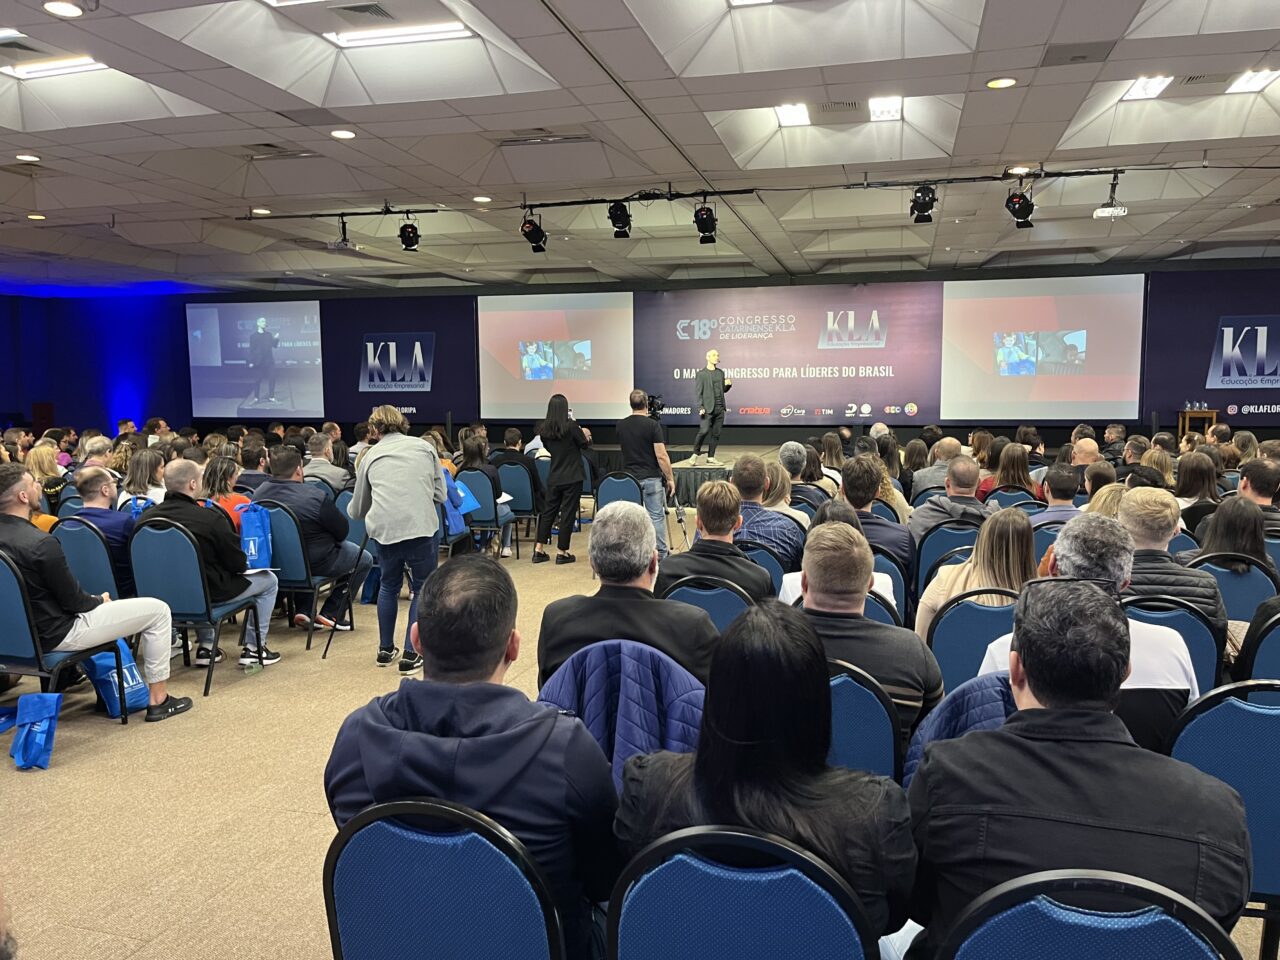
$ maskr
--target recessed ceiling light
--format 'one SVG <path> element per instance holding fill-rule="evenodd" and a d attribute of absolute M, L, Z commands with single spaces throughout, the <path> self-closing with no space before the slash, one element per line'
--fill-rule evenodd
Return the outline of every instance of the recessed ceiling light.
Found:
<path fill-rule="evenodd" d="M 251 210 L 251 215 L 266 216 L 271 214 L 271 210 L 264 207 L 256 207 Z"/>
<path fill-rule="evenodd" d="M 1016 78 L 1008 77 L 998 77 L 990 79 L 986 82 L 986 86 L 990 89 L 1003 89 L 1015 86 L 1017 82 Z"/>
<path fill-rule="evenodd" d="M 35 163 L 40 161 L 40 157 L 36 155 L 24 153 L 15 156 L 15 159 L 22 162 L 26 162 Z"/>
<path fill-rule="evenodd" d="M 1139 100 L 1156 98 L 1172 81 L 1172 76 L 1158 76 L 1154 77 L 1141 77 L 1133 81 L 1126 93 L 1122 96 L 1121 100 Z"/>
<path fill-rule="evenodd" d="M 773 0 L 729 0 L 729 7 L 735 7 L 750 6 L 771 3 Z"/>
<path fill-rule="evenodd" d="M 27 213 L 27 219 L 34 221 L 42 221 L 46 219 L 45 215 L 38 213 Z"/>
<path fill-rule="evenodd" d="M 447 21 L 435 24 L 324 33 L 324 38 L 339 47 L 347 48 L 410 43 L 439 40 L 466 38 L 474 35 L 461 21 Z"/>
<path fill-rule="evenodd" d="M 48 0 L 42 4 L 44 10 L 53 15 L 65 18 L 76 18 L 82 16 L 85 12 L 83 8 L 77 4 L 63 0 Z"/>
<path fill-rule="evenodd" d="M 902 96 L 888 96 L 886 97 L 875 97 L 869 98 L 868 103 L 871 121 L 901 120 L 902 114 Z"/>
<path fill-rule="evenodd" d="M 792 126 L 802 126 L 811 124 L 807 105 L 802 103 L 796 104 L 784 104 L 774 108 L 779 126 L 783 127 Z"/>
<path fill-rule="evenodd" d="M 1280 76 L 1280 70 L 1258 70 L 1256 71 L 1248 71 L 1239 76 L 1227 89 L 1227 93 L 1259 92 L 1266 87 Z"/>
<path fill-rule="evenodd" d="M 0 41 L 24 38 L 26 35 L 16 29 L 10 28 L 0 28 Z"/>
<path fill-rule="evenodd" d="M 1031 172 L 1032 167 L 1025 165 L 1017 165 L 1015 166 L 1006 167 L 1006 175 L 1019 176 L 1019 177 L 1024 176 Z"/>
<path fill-rule="evenodd" d="M 23 80 L 29 80 L 108 69 L 106 65 L 98 62 L 87 56 L 76 56 L 0 67 L 0 73 Z"/>
<path fill-rule="evenodd" d="M 344 129 L 330 130 L 330 134 L 333 138 L 341 140 L 348 140 L 353 139 L 357 136 L 354 131 Z"/>
<path fill-rule="evenodd" d="M 492 202 L 492 198 L 487 196 L 475 196 L 471 199 L 476 203 L 480 203 L 483 204 Z"/>

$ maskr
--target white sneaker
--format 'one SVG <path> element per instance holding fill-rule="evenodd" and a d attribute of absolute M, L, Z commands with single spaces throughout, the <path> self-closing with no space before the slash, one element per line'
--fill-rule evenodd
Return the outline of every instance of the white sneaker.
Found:
<path fill-rule="evenodd" d="M 512 550 L 509 546 L 501 549 L 499 556 L 502 558 L 510 558 L 512 555 Z"/>
<path fill-rule="evenodd" d="M 698 466 L 701 455 L 697 454 L 693 454 L 690 458 L 689 465 L 694 467 Z"/>
<path fill-rule="evenodd" d="M 723 466 L 722 462 L 715 458 L 710 456 L 708 456 L 704 462 L 704 465 L 709 466 Z"/>

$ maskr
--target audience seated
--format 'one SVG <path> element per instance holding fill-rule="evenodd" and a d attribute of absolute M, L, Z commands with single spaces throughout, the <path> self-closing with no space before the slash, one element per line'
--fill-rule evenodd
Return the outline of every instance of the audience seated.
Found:
<path fill-rule="evenodd" d="M 735 540 L 747 540 L 760 543 L 770 548 L 778 557 L 786 572 L 799 569 L 804 543 L 804 533 L 792 520 L 762 506 L 765 487 L 765 462 L 758 456 L 747 454 L 738 457 L 734 464 L 731 479 L 741 497 L 742 524 L 734 535 Z"/>
<path fill-rule="evenodd" d="M 1158 476 L 1160 485 L 1168 489 L 1173 489 L 1176 483 L 1176 462 L 1163 448 L 1154 447 L 1142 456 L 1140 466 L 1153 470 Z M 1135 486 L 1134 477 L 1141 472 L 1136 469 L 1132 469 L 1127 479 L 1130 486 Z M 1146 485 L 1157 485 L 1147 481 L 1144 476 L 1143 481 Z"/>
<path fill-rule="evenodd" d="M 1123 424 L 1113 423 L 1107 426 L 1104 431 L 1103 443 L 1100 452 L 1103 457 L 1110 460 L 1120 460 L 1123 456 L 1127 431 Z"/>
<path fill-rule="evenodd" d="M 1106 460 L 1101 460 L 1089 465 L 1084 472 L 1084 492 L 1091 497 L 1094 491 L 1099 490 L 1106 486 L 1116 482 L 1116 469 Z"/>
<path fill-rule="evenodd" d="M 779 462 L 787 472 L 790 480 L 792 499 L 798 498 L 816 508 L 830 498 L 826 490 L 802 479 L 807 463 L 807 455 L 804 445 L 795 441 L 788 441 L 781 446 L 778 453 Z"/>
<path fill-rule="evenodd" d="M 1186 644 L 1176 630 L 1129 619 L 1131 650 L 1130 669 L 1123 685 L 1119 712 L 1136 742 L 1155 750 L 1163 749 L 1171 726 L 1182 709 L 1200 694 Z M 1118 522 L 1088 512 L 1068 522 L 1058 535 L 1050 568 L 1050 576 L 1101 582 L 1118 596 L 1129 587 L 1135 542 Z M 1010 634 L 990 643 L 979 672 L 985 674 L 1009 669 Z M 1039 589 L 1039 582 L 1023 589 Z"/>
<path fill-rule="evenodd" d="M 905 920 L 916 857 L 909 833 L 910 816 L 901 788 L 887 778 L 828 766 L 832 717 L 827 664 L 818 638 L 799 611 L 770 601 L 742 613 L 728 629 L 713 655 L 697 751 L 691 755 L 664 752 L 628 759 L 614 829 L 624 855 L 633 856 L 659 837 L 683 828 L 706 825 L 738 826 L 784 837 L 823 859 L 850 885 L 876 936 L 898 929 Z"/>
<path fill-rule="evenodd" d="M 688 551 L 670 555 L 661 562 L 653 592 L 659 595 L 680 579 L 693 576 L 719 577 L 740 587 L 754 600 L 763 600 L 775 596 L 772 578 L 767 570 L 750 559 L 734 544 L 734 534 L 742 525 L 740 494 L 732 484 L 723 480 L 704 482 L 697 492 L 697 538 Z"/>
<path fill-rule="evenodd" d="M 985 502 L 992 491 L 1000 488 L 1019 487 L 1037 499 L 1042 499 L 1042 489 L 1040 484 L 1033 482 L 1029 472 L 1029 464 L 1026 447 L 1018 443 L 1006 443 L 1001 450 L 996 470 L 992 475 L 981 480 L 977 489 L 977 498 Z"/>
<path fill-rule="evenodd" d="M 1043 490 L 1048 504 L 1047 508 L 1031 517 L 1033 527 L 1045 523 L 1067 521 L 1079 514 L 1079 509 L 1073 504 L 1077 491 L 1076 473 L 1068 468 L 1056 465 L 1047 470 L 1044 481 Z"/>
<path fill-rule="evenodd" d="M 109 595 L 95 596 L 85 592 L 72 574 L 58 540 L 32 526 L 28 519 L 40 496 L 40 487 L 24 464 L 10 463 L 0 465 L 0 549 L 12 560 L 25 583 L 33 618 L 33 628 L 42 652 L 77 651 L 105 644 L 119 637 L 138 635 L 142 675 L 150 688 L 146 722 L 158 722 L 191 709 L 190 698 L 175 697 L 166 692 L 170 668 L 171 613 L 165 604 L 153 598 L 110 599 Z"/>
<path fill-rule="evenodd" d="M 812 442 L 808 443 L 804 446 L 805 458 L 805 465 L 801 473 L 800 478 L 803 483 L 813 485 L 822 491 L 828 499 L 836 496 L 840 485 L 830 476 L 823 472 L 820 454 L 818 452 L 819 438 L 812 438 Z M 860 437 L 855 440 L 854 448 L 855 456 L 859 451 L 859 441 L 866 439 Z"/>
<path fill-rule="evenodd" d="M 985 522 L 979 533 L 972 555 L 964 563 L 942 566 L 921 595 L 916 611 L 915 630 L 920 639 L 927 641 L 929 628 L 941 607 L 953 597 L 976 589 L 997 588 L 1019 593 L 1025 583 L 1036 576 L 1034 537 L 1030 516 L 1020 509 L 1003 509 Z M 1010 600 L 999 595 L 974 597 L 976 603 L 993 606 L 1005 606 Z"/>
<path fill-rule="evenodd" d="M 790 478 L 785 467 L 778 461 L 765 461 L 766 481 L 765 490 L 762 500 L 762 506 L 766 509 L 789 516 L 803 528 L 807 529 L 811 523 L 809 515 L 790 505 L 792 497 L 792 487 Z"/>
<path fill-rule="evenodd" d="M 1233 789 L 1183 763 L 1137 746 L 1113 711 L 1129 668 L 1133 627 L 1113 597 L 1095 584 L 1045 581 L 1026 589 L 1016 607 L 1012 650 L 1008 655 L 1012 693 L 1019 709 L 1000 728 L 930 745 L 908 791 L 919 862 L 911 917 L 926 928 L 907 955 L 910 959 L 932 957 L 941 937 L 974 898 L 1002 882 L 1042 870 L 1095 869 L 1132 874 L 1173 889 L 1195 902 L 1229 931 L 1250 897 L 1250 847 L 1242 801 Z M 1110 523 L 1096 518 L 1079 518 L 1071 524 Z"/>
<path fill-rule="evenodd" d="M 871 620 L 863 615 L 867 592 L 872 584 L 873 554 L 864 536 L 843 522 L 828 522 L 812 527 L 806 542 L 801 587 L 805 615 L 821 640 L 827 657 L 859 666 L 877 680 L 897 706 L 905 745 L 917 723 L 941 700 L 944 692 L 941 672 L 931 650 L 910 630 Z"/>
<path fill-rule="evenodd" d="M 510 576 L 495 560 L 476 554 L 452 558 L 427 578 L 419 594 L 411 642 L 423 662 L 424 679 L 410 679 L 350 714 L 340 727 L 324 775 L 326 795 L 334 821 L 340 827 L 368 805 L 427 796 L 462 804 L 495 819 L 525 845 L 549 882 L 564 927 L 570 960 L 590 959 L 590 903 L 607 900 L 621 865 L 611 827 L 617 804 L 609 762 L 579 719 L 528 699 L 520 690 L 504 685 L 504 675 L 520 654 L 521 637 L 516 628 L 517 592 Z"/>
<path fill-rule="evenodd" d="M 903 524 L 872 514 L 871 507 L 879 492 L 883 475 L 883 465 L 877 456 L 863 454 L 846 461 L 842 474 L 842 491 L 844 499 L 857 510 L 857 517 L 861 531 L 869 542 L 885 552 L 900 564 L 909 583 L 913 580 L 915 568 L 915 549 L 909 528 Z"/>
<path fill-rule="evenodd" d="M 167 495 L 164 480 L 165 459 L 161 453 L 153 449 L 142 449 L 132 455 L 118 499 L 120 505 L 136 497 L 140 505 L 147 499 L 156 504 L 161 503 Z M 198 466 L 193 464 L 199 474 Z"/>
<path fill-rule="evenodd" d="M 1101 457 L 1096 440 L 1091 437 L 1082 437 L 1073 440 L 1072 457 L 1071 463 L 1077 473 L 1078 481 L 1078 492 L 1084 493 L 1088 492 L 1085 486 L 1085 472 L 1089 466 L 1100 461 Z"/>
<path fill-rule="evenodd" d="M 945 495 L 934 495 L 916 509 L 909 523 L 910 532 L 917 544 L 931 528 L 941 523 L 961 519 L 982 522 L 995 511 L 996 505 L 983 503 L 975 497 L 979 481 L 977 463 L 968 457 L 958 455 L 949 461 L 945 481 Z"/>
<path fill-rule="evenodd" d="M 241 473 L 239 465 L 230 457 L 217 456 L 210 459 L 204 468 L 199 498 L 213 503 L 228 515 L 237 531 L 241 528 L 241 513 L 237 508 L 249 503 L 251 498 L 241 493 L 237 493 L 234 488 Z"/>
<path fill-rule="evenodd" d="M 1280 487 L 1280 462 L 1267 458 L 1250 460 L 1241 466 L 1237 497 L 1257 504 L 1262 510 L 1265 536 L 1269 539 L 1280 539 L 1280 509 L 1272 504 Z M 1194 532 L 1197 540 L 1204 544 L 1215 521 L 1216 511 L 1197 524 Z"/>
<path fill-rule="evenodd" d="M 918 496 L 925 489 L 933 487 L 942 487 L 945 483 L 948 467 L 951 461 L 962 454 L 961 445 L 957 439 L 943 436 L 931 449 L 930 453 L 932 464 L 914 473 L 912 483 L 912 499 Z M 975 479 L 975 491 L 977 483 Z"/>
<path fill-rule="evenodd" d="M 314 617 L 316 623 L 326 628 L 348 631 L 352 629 L 350 621 L 344 618 L 349 590 L 359 590 L 373 563 L 372 554 L 346 539 L 350 523 L 324 491 L 304 482 L 304 471 L 297 451 L 283 444 L 271 452 L 271 478 L 257 488 L 254 494 L 254 501 L 270 500 L 288 506 L 298 521 L 313 576 L 342 578 L 326 598 L 318 615 Z M 313 607 L 309 605 L 306 611 L 297 613 L 294 618 L 295 626 L 306 628 L 313 615 Z M 330 443 L 326 435 L 317 432 L 312 439 L 319 437 Z"/>
<path fill-rule="evenodd" d="M 164 467 L 165 499 L 146 513 L 142 520 L 165 519 L 181 525 L 194 537 L 205 574 L 211 600 L 215 604 L 254 599 L 257 615 L 257 637 L 247 630 L 239 664 L 246 665 L 258 662 L 258 648 L 262 647 L 262 660 L 268 665 L 279 661 L 279 655 L 265 646 L 278 590 L 277 578 L 273 572 L 261 569 L 246 577 L 247 562 L 238 536 L 222 516 L 196 502 L 201 480 L 199 465 L 187 460 L 176 460 Z M 198 647 L 195 665 L 207 666 L 212 656 L 213 628 L 197 628 Z M 220 648 L 217 659 L 222 660 L 224 654 Z"/>
<path fill-rule="evenodd" d="M 100 435 L 95 435 L 85 440 L 82 446 L 84 455 L 83 459 L 75 465 L 72 473 L 74 474 L 87 467 L 101 467 L 109 470 L 109 461 L 112 450 L 112 443 L 110 439 Z M 119 475 L 111 471 L 116 481 L 120 479 Z"/>
<path fill-rule="evenodd" d="M 1138 435 L 1132 435 L 1126 441 L 1124 445 L 1120 463 L 1115 466 L 1117 482 L 1121 482 L 1126 478 L 1133 468 L 1141 462 L 1141 458 L 1151 449 L 1151 442 L 1145 437 Z"/>
<path fill-rule="evenodd" d="M 1208 445 L 1215 446 L 1225 445 L 1231 442 L 1232 435 L 1232 431 L 1229 425 L 1222 423 L 1216 423 L 1208 429 L 1205 440 Z"/>
<path fill-rule="evenodd" d="M 116 585 L 121 597 L 133 597 L 136 593 L 129 550 L 129 542 L 135 523 L 130 512 L 117 510 L 114 506 L 117 496 L 117 485 L 114 475 L 106 468 L 95 466 L 84 466 L 76 473 L 76 490 L 82 499 L 83 507 L 76 517 L 93 524 L 104 536 L 109 548 Z"/>
<path fill-rule="evenodd" d="M 333 462 L 333 439 L 325 432 L 318 432 L 310 437 L 307 442 L 307 455 L 303 468 L 303 478 L 319 478 L 328 484 L 335 494 L 347 488 L 353 479 L 348 469 Z"/>
<path fill-rule="evenodd" d="M 1259 443 L 1254 433 L 1250 431 L 1240 430 L 1234 432 L 1232 442 L 1239 452 L 1240 458 L 1238 463 L 1242 464 L 1259 456 Z"/>
<path fill-rule="evenodd" d="M 544 610 L 538 644 L 539 687 L 568 658 L 588 644 L 611 639 L 624 639 L 648 644 L 667 654 L 705 684 L 711 655 L 720 635 L 705 611 L 678 601 L 657 599 L 651 590 L 658 570 L 655 530 L 646 510 L 634 502 L 615 501 L 600 509 L 593 522 L 588 550 L 591 567 L 602 583 L 596 594 L 566 597 L 548 604 Z"/>
<path fill-rule="evenodd" d="M 504 493 L 497 467 L 487 460 L 488 447 L 486 439 L 478 434 L 474 434 L 463 441 L 459 470 L 474 470 L 483 473 L 489 481 L 495 506 L 495 522 L 501 531 L 501 558 L 510 557 L 512 537 L 515 529 L 513 512 L 507 504 L 498 502 Z M 481 543 L 487 545 L 492 535 L 487 535 Z"/>
<path fill-rule="evenodd" d="M 522 436 L 519 429 L 513 427 L 507 429 L 504 434 L 504 447 L 490 456 L 490 462 L 497 468 L 512 462 L 522 467 L 529 476 L 534 499 L 534 510 L 540 510 L 545 497 L 545 492 L 533 459 L 523 452 Z"/>
<path fill-rule="evenodd" d="M 1180 458 L 1176 485 L 1173 492 L 1181 511 L 1187 511 L 1194 507 L 1200 512 L 1212 513 L 1220 499 L 1218 491 L 1218 474 L 1209 456 L 1201 452 L 1191 452 Z M 1194 528 L 1203 517 L 1191 520 L 1188 513 L 1189 525 Z"/>
<path fill-rule="evenodd" d="M 1226 636 L 1227 616 L 1217 580 L 1207 571 L 1190 569 L 1178 563 L 1168 551 L 1169 543 L 1179 531 L 1178 501 L 1168 491 L 1151 488 L 1131 490 L 1119 505 L 1117 520 L 1133 539 L 1135 548 L 1129 586 L 1124 590 L 1125 596 L 1172 596 L 1188 601 L 1207 616 L 1219 638 Z"/>
<path fill-rule="evenodd" d="M 844 498 L 838 498 L 825 504 L 816 511 L 810 529 L 824 523 L 837 522 L 844 523 L 865 536 L 857 511 Z M 778 594 L 779 601 L 785 604 L 792 605 L 802 598 L 802 571 L 795 571 L 784 574 L 781 588 Z M 896 610 L 897 606 L 892 578 L 888 573 L 876 571 L 872 576 L 872 589 L 884 603 Z M 904 611 L 898 610 L 899 616 L 903 615 Z"/>
<path fill-rule="evenodd" d="M 1159 489 L 1171 489 L 1172 485 L 1166 482 L 1163 474 L 1156 468 L 1146 464 L 1141 464 L 1130 469 L 1126 476 L 1124 485 L 1130 489 L 1145 487 L 1151 487 Z M 1150 458 L 1153 453 L 1162 455 L 1162 451 L 1149 451 L 1144 459 Z"/>
<path fill-rule="evenodd" d="M 237 485 L 254 490 L 269 478 L 269 461 L 266 448 L 263 444 L 254 440 L 247 440 L 242 449 L 241 460 L 243 468 L 237 479 Z"/>

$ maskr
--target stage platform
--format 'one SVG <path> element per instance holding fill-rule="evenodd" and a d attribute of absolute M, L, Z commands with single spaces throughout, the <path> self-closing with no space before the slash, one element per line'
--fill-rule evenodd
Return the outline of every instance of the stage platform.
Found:
<path fill-rule="evenodd" d="M 722 446 L 717 449 L 717 458 L 723 466 L 691 466 L 692 446 L 668 447 L 676 483 L 676 497 L 678 502 L 685 505 L 693 505 L 696 499 L 696 493 L 701 484 L 710 480 L 727 479 L 734 461 L 741 455 L 754 454 L 766 459 L 775 458 L 780 446 L 740 445 Z M 624 469 L 620 447 L 616 445 L 601 445 L 591 447 L 600 476 Z"/>

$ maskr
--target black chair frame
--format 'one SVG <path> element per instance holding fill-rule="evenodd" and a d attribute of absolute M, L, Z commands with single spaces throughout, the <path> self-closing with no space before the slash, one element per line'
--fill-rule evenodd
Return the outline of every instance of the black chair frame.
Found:
<path fill-rule="evenodd" d="M 897 523 L 901 526 L 901 521 L 893 504 L 880 497 L 875 497 L 872 505 L 878 503 L 888 509 L 894 518 L 892 522 Z M 868 512 L 870 512 L 870 505 L 868 508 Z"/>
<path fill-rule="evenodd" d="M 926 588 L 937 576 L 944 566 L 951 565 L 951 561 L 958 557 L 972 555 L 973 546 L 961 546 L 950 550 L 943 554 L 932 564 L 927 572 L 924 583 Z"/>
<path fill-rule="evenodd" d="M 212 651 L 204 685 L 203 696 L 207 697 L 210 692 L 219 646 L 221 625 L 242 612 L 246 613 L 240 629 L 240 645 L 244 646 L 250 619 L 252 617 L 256 637 L 259 632 L 259 627 L 256 606 L 253 598 L 242 601 L 215 622 L 212 618 L 213 603 L 209 593 L 208 582 L 198 544 L 193 534 L 183 524 L 161 517 L 139 520 L 130 538 L 129 549 L 132 556 L 132 541 L 139 531 L 147 528 L 176 529 L 189 541 L 199 563 L 201 574 L 201 586 L 208 618 L 203 620 L 192 620 L 174 616 L 172 625 L 181 631 L 184 666 L 191 667 L 190 648 L 188 630 L 197 627 L 212 627 L 213 632 Z M 258 646 L 259 668 L 264 667 L 262 648 Z"/>
<path fill-rule="evenodd" d="M 935 496 L 947 494 L 945 486 L 938 485 L 921 488 L 919 491 L 913 489 L 910 505 L 914 508 L 918 506 Z"/>
<path fill-rule="evenodd" d="M 1121 599 L 1121 607 L 1126 610 L 1133 608 L 1155 611 L 1179 610 L 1190 614 L 1204 625 L 1214 638 L 1217 649 L 1217 657 L 1213 685 L 1214 689 L 1222 682 L 1223 658 L 1226 647 L 1226 634 L 1216 630 L 1203 611 L 1188 601 L 1181 598 L 1167 595 L 1128 596 Z"/>
<path fill-rule="evenodd" d="M 783 571 L 785 576 L 786 570 L 786 566 L 777 555 L 775 551 L 767 545 L 758 541 L 748 540 L 736 540 L 733 544 L 745 553 L 748 549 L 761 551 L 773 558 L 773 559 Z"/>
<path fill-rule="evenodd" d="M 1215 552 L 1217 553 L 1202 554 L 1196 557 L 1188 563 L 1188 567 L 1194 569 L 1210 563 L 1220 567 L 1227 563 L 1240 563 L 1262 572 L 1272 583 L 1278 593 L 1280 593 L 1280 576 L 1274 571 L 1256 558 L 1248 555 L 1232 552 Z"/>
<path fill-rule="evenodd" d="M 525 520 L 525 537 L 529 539 L 532 535 L 532 524 L 538 520 L 540 513 L 538 506 L 538 496 L 537 492 L 539 484 L 535 469 L 531 467 L 526 463 L 515 461 L 506 461 L 502 463 L 495 464 L 501 478 L 502 467 L 511 466 L 520 468 L 528 478 L 533 504 L 532 510 L 528 511 L 513 509 L 513 514 L 517 520 Z M 501 449 L 491 453 L 490 457 L 503 452 Z M 491 458 L 489 463 L 493 463 Z"/>
<path fill-rule="evenodd" d="M 989 500 L 992 495 L 996 493 L 1018 493 L 1025 494 L 1028 500 L 1044 504 L 1047 508 L 1047 501 L 1042 498 L 1036 496 L 1033 490 L 1030 490 L 1018 484 L 1005 484 L 993 488 L 988 494 L 987 499 Z"/>
<path fill-rule="evenodd" d="M 749 606 L 755 605 L 755 601 L 738 585 L 726 579 L 712 576 L 695 575 L 681 578 L 673 582 L 659 595 L 659 599 L 666 599 L 676 590 L 684 587 L 700 589 L 725 589 L 734 594 L 741 599 Z"/>
<path fill-rule="evenodd" d="M 1176 719 L 1171 729 L 1166 747 L 1166 753 L 1171 753 L 1179 735 L 1194 719 L 1228 699 L 1239 699 L 1247 701 L 1250 695 L 1256 693 L 1280 693 L 1280 680 L 1259 679 L 1236 682 L 1219 687 L 1203 695 L 1188 705 Z M 1262 919 L 1264 922 L 1259 953 L 1260 960 L 1274 960 L 1280 952 L 1280 896 L 1255 893 L 1250 893 L 1249 901 L 1265 904 L 1262 908 L 1246 906 L 1242 915 Z"/>
<path fill-rule="evenodd" d="M 1017 602 L 1019 594 L 1003 588 L 979 588 L 958 594 L 950 598 L 939 608 L 932 621 L 926 639 L 927 646 L 932 650 L 934 634 L 938 625 L 949 611 L 960 604 L 982 596 L 1001 596 L 1011 600 L 1009 605 L 992 605 L 992 609 L 999 609 L 1005 606 L 1011 606 Z"/>
<path fill-rule="evenodd" d="M 1268 638 L 1280 625 L 1280 613 L 1276 613 L 1265 622 L 1255 636 L 1249 639 L 1242 648 L 1234 666 L 1234 673 L 1237 678 L 1258 679 L 1278 679 L 1276 678 L 1253 678 L 1257 653 L 1259 649 Z"/>
<path fill-rule="evenodd" d="M 833 868 L 817 856 L 782 838 L 742 827 L 712 825 L 686 828 L 659 838 L 638 853 L 623 870 L 611 893 L 607 937 L 607 960 L 618 960 L 619 925 L 627 893 L 646 873 L 677 854 L 688 853 L 713 862 L 726 863 L 721 858 L 726 851 L 736 851 L 772 860 L 797 871 L 824 890 L 837 904 L 851 921 L 861 942 L 864 957 L 871 960 L 878 957 L 878 939 L 872 932 L 864 911 L 854 891 Z"/>
<path fill-rule="evenodd" d="M 299 594 L 311 596 L 312 610 L 308 625 L 305 649 L 310 651 L 315 630 L 315 617 L 319 610 L 322 596 L 332 593 L 341 578 L 354 572 L 354 567 L 346 574 L 335 574 L 322 578 L 319 583 L 315 583 L 300 522 L 292 509 L 279 501 L 263 499 L 253 502 L 269 509 L 279 509 L 288 516 L 297 532 L 307 578 L 306 582 L 278 580 L 279 591 L 286 595 L 289 627 L 293 626 L 293 617 L 296 612 L 296 598 Z M 351 591 L 348 590 L 346 609 L 348 618 L 353 615 Z M 326 653 L 336 630 L 336 624 L 330 628 L 325 649 Z"/>
<path fill-rule="evenodd" d="M 846 676 L 873 694 L 885 709 L 890 719 L 893 734 L 894 754 L 894 781 L 901 784 L 903 778 L 905 755 L 901 726 L 901 721 L 897 708 L 887 693 L 874 677 L 866 671 L 850 663 L 836 659 L 827 658 L 829 677 L 833 679 L 841 675 Z"/>
<path fill-rule="evenodd" d="M 894 626 L 902 627 L 904 624 L 900 613 L 889 599 L 879 592 L 874 590 L 869 590 L 866 597 L 873 597 L 890 613 Z M 803 596 L 799 596 L 793 601 L 791 606 L 798 609 L 804 610 L 803 600 Z"/>
<path fill-rule="evenodd" d="M 1241 960 L 1241 956 L 1227 932 L 1198 905 L 1175 891 L 1141 878 L 1117 872 L 1096 870 L 1055 870 L 1034 873 L 997 885 L 971 902 L 960 915 L 941 941 L 935 960 L 952 960 L 967 938 L 989 920 L 1007 910 L 1041 896 L 1057 899 L 1054 894 L 1108 895 L 1127 902 L 1126 909 L 1131 909 L 1134 901 L 1157 907 L 1201 938 L 1225 960 Z"/>
<path fill-rule="evenodd" d="M 334 879 L 339 859 L 348 842 L 363 828 L 379 820 L 392 819 L 412 829 L 420 829 L 405 818 L 444 823 L 456 829 L 449 831 L 423 830 L 427 832 L 472 832 L 491 844 L 517 866 L 528 881 L 541 907 L 545 925 L 549 960 L 565 960 L 565 947 L 561 923 L 549 883 L 527 847 L 511 832 L 491 818 L 460 804 L 432 798 L 410 798 L 403 800 L 371 805 L 344 824 L 328 848 L 323 868 L 323 893 L 334 960 L 344 960 L 334 890 Z"/>
<path fill-rule="evenodd" d="M 46 665 L 24 578 L 11 558 L 4 552 L 0 550 L 0 563 L 9 568 L 14 577 L 20 593 L 23 609 L 32 637 L 35 656 L 34 663 L 17 663 L 0 661 L 0 672 L 40 678 L 42 692 L 55 691 L 58 678 L 64 668 L 78 663 L 100 653 L 110 653 L 114 655 L 122 724 L 128 724 L 128 713 L 122 659 L 115 639 L 93 647 L 71 653 L 52 665 Z"/>

